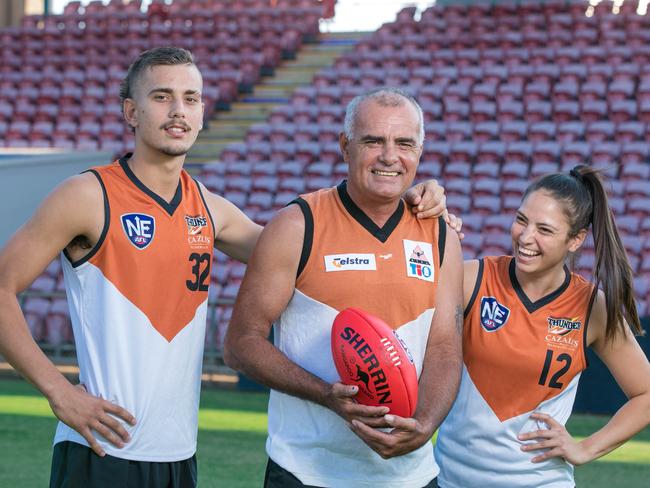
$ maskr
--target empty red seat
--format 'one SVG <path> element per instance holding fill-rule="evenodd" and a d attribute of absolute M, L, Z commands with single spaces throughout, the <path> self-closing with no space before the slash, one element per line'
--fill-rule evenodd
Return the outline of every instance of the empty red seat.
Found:
<path fill-rule="evenodd" d="M 45 321 L 46 332 L 45 330 L 45 339 L 47 343 L 54 346 L 58 346 L 63 344 L 72 342 L 72 332 L 67 301 L 63 299 L 58 298 L 53 300 Z"/>
<path fill-rule="evenodd" d="M 466 178 L 457 176 L 452 174 L 453 175 L 446 176 L 444 186 L 446 195 L 470 195 L 471 191 L 471 182 Z"/>
<path fill-rule="evenodd" d="M 506 127 L 504 123 L 514 121 L 522 121 L 524 113 L 523 103 L 516 101 L 498 101 L 498 109 L 497 120 L 504 125 L 501 126 L 503 131 Z"/>
<path fill-rule="evenodd" d="M 447 197 L 446 204 L 449 212 L 453 213 L 459 216 L 461 216 L 469 211 L 471 207 L 471 198 L 466 195 L 450 195 Z"/>
<path fill-rule="evenodd" d="M 446 125 L 446 140 L 450 142 L 456 142 L 469 140 L 471 136 L 472 127 L 470 123 L 466 122 L 451 122 Z"/>
<path fill-rule="evenodd" d="M 486 178 L 493 179 L 498 178 L 500 171 L 501 165 L 497 162 L 493 162 L 488 161 L 484 162 L 478 162 L 473 168 L 473 178 Z"/>
<path fill-rule="evenodd" d="M 584 101 L 582 104 L 582 108 L 581 113 L 582 121 L 586 123 L 594 122 L 600 120 L 606 120 L 608 117 L 608 111 L 607 102 L 600 100 L 592 100 L 588 101 Z"/>
<path fill-rule="evenodd" d="M 512 180 L 516 180 L 527 177 L 529 172 L 529 167 L 528 163 L 524 161 L 514 160 L 509 160 L 501 167 L 501 176 L 506 182 Z"/>
<path fill-rule="evenodd" d="M 233 177 L 232 176 L 227 178 L 225 183 L 227 191 L 231 190 L 236 191 L 249 192 L 251 188 L 252 184 L 251 178 L 245 176 Z"/>
<path fill-rule="evenodd" d="M 447 179 L 462 178 L 469 179 L 471 172 L 471 163 L 467 161 L 452 161 L 443 166 L 443 171 L 444 177 Z"/>
<path fill-rule="evenodd" d="M 438 178 L 440 177 L 442 173 L 441 169 L 442 165 L 440 163 L 432 161 L 421 161 L 418 167 L 418 177 L 423 179 Z M 336 166 L 334 171 L 336 175 Z"/>
<path fill-rule="evenodd" d="M 542 162 L 538 162 L 531 165 L 530 178 L 537 178 L 544 175 L 551 173 L 555 173 L 559 171 L 559 164 L 555 162 L 547 161 Z"/>
<path fill-rule="evenodd" d="M 638 120 L 646 124 L 646 136 L 650 129 L 650 100 L 642 100 L 639 102 L 638 113 Z"/>
<path fill-rule="evenodd" d="M 558 161 L 561 149 L 560 144 L 556 142 L 552 141 L 543 141 L 533 145 L 532 158 L 532 162 L 535 163 L 551 162 L 552 163 Z"/>
<path fill-rule="evenodd" d="M 280 191 L 276 193 L 273 199 L 273 208 L 280 208 L 285 206 L 297 198 L 301 192 L 284 191 Z"/>
<path fill-rule="evenodd" d="M 554 114 L 554 121 L 558 124 L 571 121 L 576 121 L 579 119 L 580 109 L 578 102 L 574 101 L 563 101 L 555 103 L 553 112 Z"/>
<path fill-rule="evenodd" d="M 534 123 L 529 126 L 528 133 L 529 134 L 528 139 L 532 142 L 550 141 L 555 139 L 556 125 L 555 123 L 547 121 L 540 122 Z"/>
<path fill-rule="evenodd" d="M 509 234 L 513 219 L 511 215 L 500 214 L 496 215 L 490 215 L 486 216 L 484 221 L 483 230 L 486 233 L 498 233 Z"/>
<path fill-rule="evenodd" d="M 591 162 L 593 165 L 602 167 L 605 166 L 617 164 L 620 153 L 620 144 L 613 142 L 600 142 L 602 143 L 597 143 L 592 146 Z"/>
<path fill-rule="evenodd" d="M 475 159 L 477 152 L 478 148 L 476 143 L 468 141 L 460 141 L 452 144 L 450 149 L 449 156 L 450 160 L 456 162 L 460 162 L 473 163 Z"/>
<path fill-rule="evenodd" d="M 35 341 L 42 341 L 45 337 L 45 319 L 50 307 L 50 302 L 47 298 L 31 297 L 26 299 L 22 307 L 30 332 Z"/>
<path fill-rule="evenodd" d="M 585 125 L 581 122 L 566 122 L 558 125 L 557 130 L 557 138 L 559 142 L 565 143 L 575 141 L 579 141 L 583 136 L 585 132 Z"/>
<path fill-rule="evenodd" d="M 642 218 L 650 217 L 650 197 L 647 196 L 643 197 L 633 197 L 628 199 L 625 208 L 626 212 L 631 215 L 637 215 Z M 647 184 L 647 182 L 638 182 L 641 183 Z"/>
<path fill-rule="evenodd" d="M 479 196 L 472 199 L 472 210 L 477 213 L 481 215 L 489 215 L 501 212 L 501 204 L 500 197 L 494 196 Z"/>
<path fill-rule="evenodd" d="M 641 180 L 646 182 L 650 181 L 650 164 L 646 163 L 636 162 L 632 162 L 623 165 L 621 169 L 621 179 L 625 181 Z"/>
<path fill-rule="evenodd" d="M 483 239 L 483 246 L 480 255 L 484 256 L 495 255 L 504 255 L 511 254 L 512 246 L 512 240 L 509 234 L 499 233 L 491 233 L 489 234 L 484 234 Z"/>
<path fill-rule="evenodd" d="M 562 159 L 563 164 L 573 165 L 582 164 L 588 164 L 591 149 L 589 144 L 585 142 L 577 142 L 571 142 L 564 144 Z"/>
<path fill-rule="evenodd" d="M 499 197 L 501 194 L 501 180 L 494 178 L 482 178 L 480 179 L 474 179 L 472 183 L 472 196 L 476 198 L 484 196 L 495 196 Z"/>
<path fill-rule="evenodd" d="M 610 106 L 610 117 L 613 122 L 618 123 L 627 122 L 636 119 L 637 113 L 637 105 L 635 101 L 631 100 L 618 100 L 612 102 Z"/>
<path fill-rule="evenodd" d="M 253 191 L 249 196 L 247 203 L 248 208 L 262 209 L 266 210 L 271 208 L 273 204 L 273 195 L 271 192 L 261 191 Z"/>
<path fill-rule="evenodd" d="M 465 236 L 462 242 L 462 247 L 464 259 L 472 259 L 480 256 L 482 248 L 483 242 L 483 238 L 482 234 L 476 233 L 471 233 L 465 232 Z"/>
<path fill-rule="evenodd" d="M 644 198 L 650 198 L 650 186 L 647 181 L 639 180 L 632 180 L 624 182 L 625 190 L 625 196 L 629 198 L 639 197 Z"/>
<path fill-rule="evenodd" d="M 637 141 L 642 140 L 644 136 L 645 130 L 644 124 L 642 122 L 634 121 L 628 121 L 617 124 L 616 129 L 616 137 L 618 141 L 623 142 Z"/>
<path fill-rule="evenodd" d="M 484 122 L 480 122 L 475 124 L 473 128 L 473 139 L 477 142 L 482 142 L 495 140 L 499 140 L 499 124 L 494 121 L 486 121 Z"/>
<path fill-rule="evenodd" d="M 554 102 L 578 101 L 578 94 L 580 90 L 578 83 L 574 82 L 562 82 L 556 84 L 553 88 L 553 93 L 552 97 Z"/>
<path fill-rule="evenodd" d="M 278 186 L 278 190 L 285 190 L 297 195 L 305 192 L 304 178 L 300 177 L 288 176 L 280 179 Z"/>
<path fill-rule="evenodd" d="M 528 134 L 528 125 L 526 122 L 519 120 L 509 120 L 501 123 L 501 141 L 508 143 L 512 143 L 518 141 L 526 141 Z"/>

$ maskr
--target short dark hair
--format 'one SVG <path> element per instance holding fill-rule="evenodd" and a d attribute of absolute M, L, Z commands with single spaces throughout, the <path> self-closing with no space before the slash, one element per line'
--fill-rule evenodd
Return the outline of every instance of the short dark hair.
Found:
<path fill-rule="evenodd" d="M 190 65 L 195 64 L 193 56 L 190 51 L 182 48 L 174 47 L 159 47 L 142 52 L 129 67 L 127 74 L 120 86 L 120 98 L 123 105 L 125 99 L 133 97 L 133 92 L 135 84 L 138 79 L 147 68 L 160 65 Z"/>

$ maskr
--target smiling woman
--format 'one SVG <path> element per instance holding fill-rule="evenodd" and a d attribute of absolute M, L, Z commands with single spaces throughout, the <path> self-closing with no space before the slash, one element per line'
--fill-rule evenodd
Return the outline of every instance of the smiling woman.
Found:
<path fill-rule="evenodd" d="M 573 466 L 587 463 L 612 451 L 648 425 L 650 421 L 650 364 L 632 334 L 642 332 L 633 297 L 631 270 L 607 201 L 607 195 L 597 171 L 578 165 L 568 173 L 547 175 L 530 185 L 526 191 L 511 228 L 514 256 L 489 257 L 465 263 L 464 276 L 465 315 L 463 344 L 464 368 L 458 398 L 439 432 L 436 454 L 441 466 L 440 487 L 451 488 L 480 485 L 489 488 L 511 488 L 522 486 L 574 488 Z M 564 426 L 571 412 L 581 372 L 586 368 L 586 347 L 592 347 L 608 368 L 628 398 L 627 402 L 605 426 L 583 439 L 574 439 Z M 593 284 L 570 271 L 565 263 L 570 255 L 580 249 L 590 229 L 594 237 L 596 259 Z M 496 473 L 486 480 L 485 472 Z"/>

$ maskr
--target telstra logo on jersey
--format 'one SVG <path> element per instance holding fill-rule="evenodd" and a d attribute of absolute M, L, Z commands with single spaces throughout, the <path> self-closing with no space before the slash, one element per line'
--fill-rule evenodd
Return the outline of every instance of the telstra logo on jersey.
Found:
<path fill-rule="evenodd" d="M 324 256 L 326 272 L 355 270 L 360 271 L 372 271 L 376 270 L 376 262 L 374 254 L 350 253 L 348 254 L 344 254 L 328 255 Z"/>
<path fill-rule="evenodd" d="M 481 323 L 484 329 L 489 332 L 494 332 L 506 324 L 510 314 L 510 310 L 506 307 L 502 305 L 493 297 L 482 297 L 481 301 L 480 312 Z"/>
<path fill-rule="evenodd" d="M 130 242 L 137 248 L 141 250 L 147 247 L 153 240 L 155 229 L 155 219 L 151 216 L 145 214 L 133 213 L 121 215 L 121 220 L 123 229 Z"/>

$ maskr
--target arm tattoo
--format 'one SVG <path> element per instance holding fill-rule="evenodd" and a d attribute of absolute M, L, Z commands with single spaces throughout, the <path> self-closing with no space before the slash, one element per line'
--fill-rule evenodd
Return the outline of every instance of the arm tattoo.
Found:
<path fill-rule="evenodd" d="M 463 329 L 464 316 L 463 311 L 461 306 L 457 306 L 456 309 L 455 315 L 456 329 L 459 335 L 462 335 Z"/>

